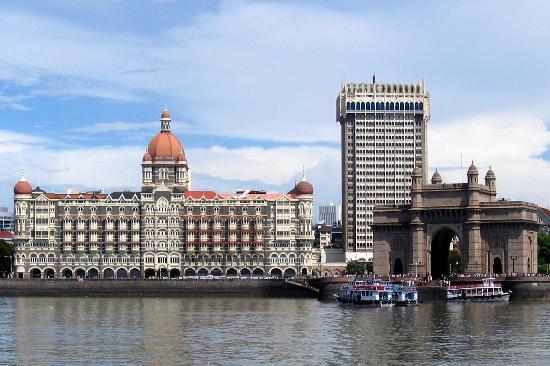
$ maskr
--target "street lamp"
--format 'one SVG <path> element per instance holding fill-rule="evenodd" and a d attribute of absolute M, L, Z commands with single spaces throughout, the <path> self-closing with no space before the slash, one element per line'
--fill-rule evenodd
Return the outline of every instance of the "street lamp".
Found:
<path fill-rule="evenodd" d="M 510 256 L 510 257 L 512 261 L 513 266 L 512 271 L 512 273 L 515 273 L 515 259 L 516 261 L 518 257 L 516 256 Z"/>

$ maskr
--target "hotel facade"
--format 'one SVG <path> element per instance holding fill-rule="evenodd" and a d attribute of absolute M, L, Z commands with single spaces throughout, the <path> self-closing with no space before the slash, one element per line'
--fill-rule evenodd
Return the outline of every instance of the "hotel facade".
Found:
<path fill-rule="evenodd" d="M 176 135 L 172 133 L 170 113 L 166 109 L 161 116 L 161 130 L 150 142 L 142 159 L 142 186 L 139 192 L 122 191 L 108 194 L 99 192 L 73 193 L 47 193 L 38 187 L 33 188 L 23 176 L 14 188 L 14 233 L 15 257 L 14 270 L 18 278 L 135 278 L 201 276 L 269 275 L 279 277 L 315 274 L 319 259 L 318 249 L 313 248 L 314 235 L 312 230 L 313 202 L 313 186 L 304 178 L 287 193 L 270 193 L 260 190 L 244 190 L 231 194 L 222 194 L 212 191 L 193 191 L 191 170 L 182 145 Z"/>

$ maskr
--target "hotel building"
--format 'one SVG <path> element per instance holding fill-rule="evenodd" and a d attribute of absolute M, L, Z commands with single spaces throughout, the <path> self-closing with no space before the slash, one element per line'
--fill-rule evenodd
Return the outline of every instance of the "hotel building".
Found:
<path fill-rule="evenodd" d="M 161 130 L 150 142 L 142 159 L 142 183 L 140 192 L 47 193 L 38 187 L 33 188 L 23 176 L 14 188 L 14 243 L 16 250 L 14 268 L 18 277 L 44 278 L 78 277 L 85 278 L 123 278 L 178 277 L 200 275 L 227 276 L 268 275 L 282 277 L 312 274 L 318 263 L 318 250 L 313 248 L 312 216 L 313 212 L 313 186 L 304 178 L 287 193 L 270 193 L 260 190 L 239 191 L 234 194 L 223 194 L 212 191 L 193 191 L 191 169 L 180 140 L 171 131 L 171 117 L 166 109 L 161 116 Z"/>

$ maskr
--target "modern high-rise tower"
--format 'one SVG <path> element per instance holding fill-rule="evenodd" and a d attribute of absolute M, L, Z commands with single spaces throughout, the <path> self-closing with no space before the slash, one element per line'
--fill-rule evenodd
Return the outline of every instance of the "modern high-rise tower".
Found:
<path fill-rule="evenodd" d="M 371 260 L 373 253 L 373 238 L 370 226 L 373 219 L 372 210 L 375 205 L 397 205 L 410 203 L 411 175 L 416 165 L 424 172 L 423 180 L 426 181 L 427 163 L 427 126 L 430 118 L 429 105 L 429 94 L 425 91 L 424 83 L 412 84 L 378 84 L 373 80 L 372 84 L 358 83 L 350 83 L 343 85 L 337 98 L 336 117 L 341 126 L 342 170 L 343 238 L 347 260 L 358 259 Z"/>

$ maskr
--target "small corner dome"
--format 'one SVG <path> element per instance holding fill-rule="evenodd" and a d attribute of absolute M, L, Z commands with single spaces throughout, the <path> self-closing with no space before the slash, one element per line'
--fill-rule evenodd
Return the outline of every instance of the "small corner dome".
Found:
<path fill-rule="evenodd" d="M 33 190 L 32 186 L 29 183 L 25 178 L 26 177 L 22 177 L 15 185 L 14 188 L 14 194 L 32 194 Z"/>
<path fill-rule="evenodd" d="M 490 166 L 489 169 L 486 174 L 485 177 L 485 179 L 496 179 L 496 176 L 494 172 Z"/>
<path fill-rule="evenodd" d="M 441 184 L 442 182 L 442 178 L 440 174 L 437 169 L 436 170 L 433 175 L 431 179 L 432 184 Z"/>
<path fill-rule="evenodd" d="M 161 115 L 161 119 L 169 119 L 171 118 L 170 113 L 166 108 L 165 108 L 162 113 Z"/>
<path fill-rule="evenodd" d="M 473 161 L 469 168 L 467 174 L 470 175 L 479 175 L 478 170 Z"/>
<path fill-rule="evenodd" d="M 152 159 L 151 155 L 147 152 L 146 151 L 143 157 L 143 161 L 152 161 Z"/>
<path fill-rule="evenodd" d="M 185 153 L 184 153 L 183 149 L 182 149 L 179 154 L 177 158 L 177 161 L 181 161 L 182 162 L 186 161 Z"/>
<path fill-rule="evenodd" d="M 299 182 L 296 185 L 289 193 L 288 191 L 289 194 L 302 195 L 312 195 L 313 193 L 313 187 L 311 183 L 309 182 L 304 178 Z"/>

